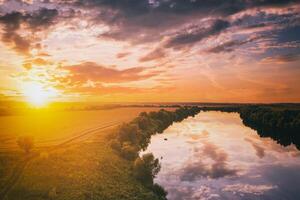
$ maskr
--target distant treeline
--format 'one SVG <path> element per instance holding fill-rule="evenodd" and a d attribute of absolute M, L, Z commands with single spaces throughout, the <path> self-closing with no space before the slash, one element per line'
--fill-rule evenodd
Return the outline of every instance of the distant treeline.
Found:
<path fill-rule="evenodd" d="M 298 149 L 300 149 L 300 110 L 274 110 L 270 108 L 265 108 L 257 107 L 253 107 L 249 107 L 243 108 L 239 112 L 244 124 L 256 130 L 260 136 L 265 137 L 270 137 L 285 146 L 290 145 L 291 143 L 295 144 Z"/>
<path fill-rule="evenodd" d="M 160 168 L 159 160 L 154 158 L 153 154 L 146 154 L 140 157 L 138 153 L 142 150 L 145 150 L 149 143 L 152 135 L 157 133 L 161 133 L 167 128 L 174 122 L 179 122 L 186 118 L 190 116 L 194 116 L 201 111 L 199 107 L 181 107 L 173 111 L 169 111 L 162 109 L 157 112 L 148 112 L 150 113 L 143 112 L 131 122 L 122 124 L 117 130 L 111 142 L 111 147 L 117 151 L 123 158 L 134 161 L 133 164 L 133 175 L 139 180 L 147 187 L 151 189 L 161 199 L 165 199 L 167 194 L 164 189 L 160 186 L 153 183 L 153 179 L 158 172 Z"/>
<path fill-rule="evenodd" d="M 273 139 L 279 143 L 285 146 L 290 145 L 291 143 L 295 144 L 298 149 L 300 149 L 300 110 L 296 109 L 293 110 L 289 109 L 285 109 L 285 107 L 281 105 L 275 106 L 264 106 L 259 105 L 255 106 L 243 106 L 221 107 L 204 107 L 200 110 L 207 111 L 211 111 L 234 112 L 238 112 L 245 125 L 256 130 L 261 137 L 269 137 Z"/>
<path fill-rule="evenodd" d="M 101 105 L 85 105 L 75 104 L 75 105 L 70 103 L 70 105 L 66 104 L 54 104 L 54 103 L 42 108 L 38 108 L 38 109 L 29 105 L 19 105 L 19 107 L 9 106 L 5 107 L 0 105 L 0 116 L 8 116 L 25 115 L 29 115 L 44 112 L 59 112 L 66 111 L 70 112 L 75 111 L 89 111 L 104 110 L 108 110 L 124 108 L 178 108 L 182 106 L 178 105 L 166 105 L 162 104 L 160 105 L 152 104 L 146 105 L 148 104 L 139 104 L 125 105 L 121 104 Z"/>
<path fill-rule="evenodd" d="M 272 128 L 286 129 L 293 130 L 300 130 L 300 111 L 298 110 L 273 110 L 269 108 L 251 107 L 245 107 L 247 108 L 242 108 L 240 111 L 240 115 L 244 122 L 247 123 L 255 124 L 257 126 L 262 126 Z"/>

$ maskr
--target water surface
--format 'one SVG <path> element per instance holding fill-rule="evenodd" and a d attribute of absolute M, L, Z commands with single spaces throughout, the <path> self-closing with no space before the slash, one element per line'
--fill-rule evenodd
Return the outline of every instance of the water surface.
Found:
<path fill-rule="evenodd" d="M 146 152 L 152 152 L 155 157 L 159 158 L 162 166 L 161 170 L 155 179 L 155 182 L 163 186 L 168 192 L 168 199 L 172 200 L 187 199 L 222 199 L 235 200 L 244 199 L 255 200 L 259 199 L 270 200 L 293 200 L 300 199 L 300 152 L 293 145 L 284 147 L 269 138 L 262 138 L 253 130 L 243 125 L 238 113 L 208 112 L 202 112 L 193 118 L 191 117 L 180 123 L 176 123 L 171 126 L 161 134 L 153 136 Z"/>

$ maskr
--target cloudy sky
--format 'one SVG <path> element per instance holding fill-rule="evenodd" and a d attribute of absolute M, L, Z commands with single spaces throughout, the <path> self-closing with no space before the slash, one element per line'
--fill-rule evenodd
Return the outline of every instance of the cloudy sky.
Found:
<path fill-rule="evenodd" d="M 212 102 L 300 102 L 300 2 L 289 0 L 22 0 L 0 0 L 0 99 L 22 99 L 26 90 L 30 89 L 41 88 L 57 100 L 120 102 L 121 101 L 189 101 Z"/>

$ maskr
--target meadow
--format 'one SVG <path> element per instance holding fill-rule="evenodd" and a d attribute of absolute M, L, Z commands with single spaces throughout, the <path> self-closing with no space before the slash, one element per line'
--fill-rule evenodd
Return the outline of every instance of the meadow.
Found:
<path fill-rule="evenodd" d="M 69 138 L 77 135 L 89 130 L 104 127 L 102 126 L 117 124 L 131 120 L 133 118 L 143 111 L 151 111 L 160 109 L 154 107 L 150 108 L 146 107 L 125 107 L 121 108 L 116 108 L 100 110 L 79 110 L 73 111 L 57 110 L 59 111 L 46 110 L 36 111 L 21 115 L 12 115 L 0 116 L 0 151 L 10 151 L 14 149 L 19 149 L 16 145 L 16 139 L 21 136 L 31 136 L 34 138 L 36 146 L 45 146 L 57 144 Z"/>
<path fill-rule="evenodd" d="M 7 195 L 7 199 L 87 199 L 134 199 L 148 199 L 156 199 L 155 195 L 134 178 L 131 173 L 131 162 L 118 156 L 110 147 L 107 137 L 110 133 L 109 131 L 104 131 L 82 142 L 65 146 L 49 152 L 40 152 L 39 156 L 30 162 L 24 171 L 22 176 L 18 182 Z"/>
<path fill-rule="evenodd" d="M 93 196 L 97 196 L 101 199 L 131 199 L 132 195 L 136 196 L 136 199 L 156 199 L 155 195 L 132 177 L 131 171 L 132 163 L 120 157 L 111 149 L 109 141 L 113 131 L 122 123 L 130 121 L 141 112 L 157 111 L 160 108 L 152 107 L 127 107 L 102 110 L 53 112 L 49 113 L 39 112 L 34 115 L 22 115 L 4 116 L 0 117 L 1 123 L 1 140 L 2 138 L 0 157 L 0 179 L 2 191 L 8 199 L 52 199 L 54 195 L 56 199 L 89 199 Z M 27 135 L 34 137 L 34 147 L 31 153 L 33 158 L 25 154 L 17 144 L 17 138 Z M 16 174 L 16 171 L 21 171 L 21 174 Z M 5 185 L 10 183 L 12 187 Z"/>

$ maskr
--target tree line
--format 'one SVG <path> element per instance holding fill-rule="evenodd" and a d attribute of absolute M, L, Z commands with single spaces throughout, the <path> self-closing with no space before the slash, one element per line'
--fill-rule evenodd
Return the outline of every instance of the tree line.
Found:
<path fill-rule="evenodd" d="M 247 107 L 240 109 L 239 113 L 242 120 L 245 125 L 252 128 L 256 130 L 261 137 L 270 137 L 282 145 L 286 146 L 291 144 L 291 143 L 295 144 L 298 149 L 300 149 L 300 110 L 285 110 L 287 109 L 279 110 L 256 106 L 250 106 L 252 107 Z"/>
<path fill-rule="evenodd" d="M 248 105 L 246 106 L 234 106 L 222 107 L 218 106 L 212 107 L 202 107 L 201 110 L 204 111 L 212 111 L 231 112 L 235 112 L 239 113 L 244 125 L 256 130 L 258 134 L 262 137 L 269 137 L 276 141 L 282 145 L 287 146 L 291 144 L 295 144 L 298 149 L 300 149 L 300 110 L 296 109 L 288 109 L 283 105 L 275 105 L 270 106 L 258 105 Z"/>
<path fill-rule="evenodd" d="M 159 171 L 160 169 L 160 165 L 159 160 L 154 157 L 153 154 L 149 153 L 139 156 L 139 152 L 146 149 L 150 141 L 152 135 L 163 132 L 167 128 L 175 122 L 179 122 L 186 118 L 190 116 L 194 116 L 200 112 L 200 107 L 181 107 L 173 111 L 169 111 L 162 109 L 157 112 L 148 112 L 150 113 L 143 112 L 138 115 L 135 119 L 128 123 L 123 123 L 117 130 L 111 142 L 111 147 L 115 150 L 124 158 L 128 160 L 133 161 L 133 173 L 134 177 L 138 180 L 144 185 L 152 190 L 158 197 L 162 199 L 166 199 L 167 192 L 163 188 L 157 184 L 154 184 L 153 180 Z"/>
<path fill-rule="evenodd" d="M 240 115 L 243 120 L 246 123 L 250 123 L 258 125 L 256 126 L 261 126 L 273 128 L 296 130 L 300 130 L 300 114 L 299 110 L 273 110 L 270 108 L 266 108 L 255 106 L 251 106 L 253 107 L 248 107 L 240 109 Z"/>
<path fill-rule="evenodd" d="M 128 123 L 123 123 L 118 129 L 115 134 L 114 138 L 111 142 L 111 147 L 119 152 L 121 156 L 129 160 L 133 160 L 137 158 L 140 150 L 145 150 L 150 142 L 151 136 L 157 133 L 161 133 L 167 128 L 174 122 L 179 122 L 188 117 L 189 116 L 194 116 L 200 112 L 200 108 L 196 107 L 182 107 L 177 109 L 173 112 L 162 109 L 157 112 L 148 112 L 150 113 L 143 112 L 138 115 L 135 119 Z"/>

